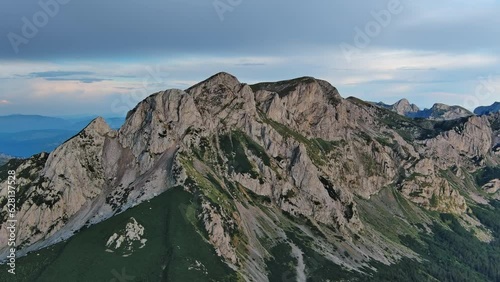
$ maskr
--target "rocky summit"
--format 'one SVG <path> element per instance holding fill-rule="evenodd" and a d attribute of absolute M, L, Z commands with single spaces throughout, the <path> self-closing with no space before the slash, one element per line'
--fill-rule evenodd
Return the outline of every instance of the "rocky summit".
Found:
<path fill-rule="evenodd" d="M 413 118 L 421 118 L 433 120 L 452 120 L 460 118 L 474 115 L 473 113 L 466 109 L 460 106 L 450 106 L 445 104 L 439 103 L 435 103 L 430 109 L 426 109 L 420 110 L 415 104 L 411 104 L 407 99 L 402 99 L 392 105 L 390 105 L 380 102 L 374 104 L 380 107 L 391 110 L 401 115 Z"/>
<path fill-rule="evenodd" d="M 119 130 L 112 130 L 102 118 L 95 119 L 87 127 L 49 154 L 42 153 L 25 160 L 11 160 L 0 169 L 1 203 L 0 258 L 5 258 L 9 251 L 7 230 L 7 170 L 16 170 L 18 190 L 16 202 L 18 224 L 17 241 L 19 263 L 36 269 L 24 281 L 58 281 L 63 272 L 68 281 L 89 281 L 90 277 L 111 280 L 114 268 L 120 270 L 122 264 L 137 281 L 286 281 L 355 281 L 399 279 L 398 274 L 414 275 L 418 281 L 454 277 L 455 273 L 444 273 L 448 262 L 467 255 L 451 252 L 453 241 L 442 236 L 456 236 L 464 251 L 471 242 L 470 252 L 494 247 L 499 230 L 491 218 L 498 215 L 500 192 L 500 114 L 474 116 L 460 109 L 438 104 L 432 108 L 437 118 L 415 119 L 403 115 L 419 112 L 419 108 L 404 101 L 389 109 L 351 97 L 344 99 L 329 82 L 309 77 L 247 85 L 228 73 L 219 73 L 185 90 L 167 90 L 150 95 L 128 113 L 125 123 Z M 500 278 L 498 271 L 479 270 L 468 261 L 456 269 L 468 277 L 494 281 Z M 483 263 L 491 266 L 499 262 L 498 255 Z M 67 256 L 79 256 L 75 265 L 68 264 Z M 86 255 L 88 249 L 94 249 L 97 255 Z M 36 257 L 45 259 L 33 263 Z"/>

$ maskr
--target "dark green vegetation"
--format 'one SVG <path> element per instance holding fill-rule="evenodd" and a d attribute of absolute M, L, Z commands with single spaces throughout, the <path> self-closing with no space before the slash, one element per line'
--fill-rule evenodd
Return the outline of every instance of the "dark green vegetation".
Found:
<path fill-rule="evenodd" d="M 9 170 L 15 170 L 25 161 L 22 159 L 10 159 L 7 163 L 1 166 L 0 167 L 0 181 L 7 179 Z"/>
<path fill-rule="evenodd" d="M 363 276 L 359 273 L 353 271 L 349 271 L 327 259 L 321 254 L 314 250 L 313 245 L 314 239 L 303 234 L 300 230 L 295 229 L 292 231 L 287 232 L 287 235 L 295 245 L 299 247 L 303 253 L 304 262 L 306 267 L 306 274 L 308 281 L 345 281 L 346 279 L 355 281 L 363 278 L 367 280 L 368 276 Z"/>
<path fill-rule="evenodd" d="M 67 241 L 18 259 L 16 280 L 7 275 L 5 266 L 0 266 L 0 281 L 109 281 L 113 278 L 113 271 L 133 276 L 135 281 L 238 281 L 238 276 L 221 261 L 212 248 L 203 238 L 205 232 L 199 224 L 196 216 L 197 204 L 194 196 L 177 187 L 153 199 L 99 224 L 83 230 Z M 292 243 L 302 250 L 308 281 L 346 281 L 500 281 L 500 242 L 496 240 L 489 244 L 481 242 L 462 227 L 453 215 L 427 213 L 434 222 L 430 227 L 432 233 L 426 233 L 420 224 L 414 224 L 409 214 L 418 215 L 408 202 L 396 195 L 386 194 L 382 206 L 400 205 L 411 225 L 406 230 L 396 221 L 388 219 L 383 210 L 371 220 L 382 229 L 390 228 L 400 230 L 392 235 L 387 233 L 388 239 L 397 240 L 420 255 L 422 260 L 403 259 L 394 265 L 388 266 L 373 262 L 369 264 L 378 271 L 367 268 L 361 269 L 363 273 L 347 270 L 327 259 L 314 248 L 315 239 L 305 234 L 298 228 L 286 227 L 288 240 L 279 242 L 268 249 L 271 256 L 266 262 L 270 281 L 280 281 L 284 278 L 293 280 L 296 276 L 297 259 L 292 255 Z M 105 243 L 111 235 L 124 227 L 132 216 L 145 228 L 146 247 L 137 250 L 129 257 L 124 257 L 119 254 L 106 252 Z M 473 214 L 494 233 L 495 238 L 500 238 L 500 200 L 489 206 L 472 206 Z M 304 224 L 293 217 L 286 217 L 299 223 Z M 402 230 L 404 235 L 396 235 Z"/>
<path fill-rule="evenodd" d="M 389 110 L 381 109 L 380 121 L 398 132 L 402 137 L 408 141 L 431 139 L 442 133 L 453 129 L 458 132 L 462 131 L 465 123 L 468 119 L 467 117 L 454 120 L 444 121 L 436 121 L 416 118 L 414 119 L 402 116 Z"/>
<path fill-rule="evenodd" d="M 266 262 L 269 273 L 268 277 L 270 281 L 281 281 L 283 274 L 287 275 L 286 277 L 292 280 L 292 281 L 296 279 L 296 271 L 297 259 L 293 256 L 291 247 L 288 243 L 280 242 L 275 246 L 270 249 L 270 253 L 273 257 L 267 260 Z"/>
<path fill-rule="evenodd" d="M 500 202 L 495 202 L 496 210 L 486 207 L 476 207 L 474 210 L 479 219 L 492 230 L 494 230 L 496 240 L 489 244 L 481 242 L 469 232 L 460 225 L 455 217 L 444 214 L 440 215 L 440 222 L 431 226 L 433 235 L 425 234 L 420 234 L 418 240 L 410 236 L 402 236 L 401 241 L 406 245 L 421 255 L 426 261 L 420 264 L 417 264 L 405 261 L 394 267 L 395 269 L 404 268 L 406 273 L 411 273 L 414 281 L 420 281 L 430 276 L 439 281 L 500 281 L 500 243 L 497 238 L 500 238 L 500 213 L 498 209 L 500 206 Z"/>
<path fill-rule="evenodd" d="M 481 169 L 475 173 L 475 179 L 478 185 L 482 186 L 494 179 L 500 179 L 500 167 L 486 167 L 482 169 Z"/>
<path fill-rule="evenodd" d="M 372 226 L 384 236 L 392 241 L 401 243 L 419 255 L 422 261 L 405 258 L 394 265 L 388 266 L 377 263 L 370 263 L 379 271 L 364 270 L 371 275 L 370 281 L 500 281 L 500 209 L 500 201 L 491 202 L 491 206 L 471 206 L 471 216 L 475 216 L 488 228 L 493 231 L 494 241 L 490 243 L 481 242 L 474 235 L 473 231 L 467 231 L 460 224 L 457 218 L 452 215 L 426 211 L 416 206 L 404 198 L 393 188 L 386 188 L 368 201 L 359 199 L 358 208 L 363 221 Z M 424 228 L 425 224 L 429 229 Z"/>
<path fill-rule="evenodd" d="M 453 215 L 440 214 L 431 227 L 432 234 L 422 232 L 416 236 L 405 235 L 399 237 L 402 243 L 416 252 L 425 260 L 420 263 L 409 259 L 404 259 L 397 264 L 389 267 L 381 265 L 373 265 L 380 270 L 373 277 L 372 281 L 500 281 L 500 202 L 492 202 L 493 207 L 481 206 L 473 207 L 474 214 L 494 233 L 496 240 L 488 244 L 480 241 L 470 232 L 464 229 Z"/>
<path fill-rule="evenodd" d="M 258 178 L 259 174 L 256 169 L 248 158 L 245 152 L 245 144 L 249 145 L 254 143 L 246 143 L 247 139 L 243 133 L 236 132 L 226 135 L 221 135 L 219 138 L 219 144 L 221 149 L 225 155 L 228 160 L 228 167 L 230 172 L 234 171 L 237 173 L 248 173 L 254 178 Z M 268 162 L 270 162 L 269 158 L 263 149 L 262 150 L 258 149 L 255 145 L 251 145 L 250 148 L 257 151 L 258 154 L 264 156 Z"/>
<path fill-rule="evenodd" d="M 237 276 L 216 254 L 212 246 L 204 240 L 195 222 L 195 216 L 196 204 L 191 202 L 192 195 L 177 187 L 153 199 L 101 223 L 81 231 L 69 240 L 29 255 L 18 260 L 15 280 L 8 273 L 5 265 L 0 266 L 0 281 L 109 281 L 115 278 L 114 272 L 121 274 L 123 269 L 128 276 L 133 276 L 135 281 L 237 281 Z M 132 216 L 145 228 L 145 237 L 148 241 L 143 249 L 137 249 L 130 257 L 124 257 L 117 253 L 106 252 L 106 242 L 113 233 L 122 230 Z"/>
<path fill-rule="evenodd" d="M 500 130 L 500 112 L 495 113 L 497 114 L 493 114 L 489 116 L 489 119 L 493 130 L 495 131 Z"/>

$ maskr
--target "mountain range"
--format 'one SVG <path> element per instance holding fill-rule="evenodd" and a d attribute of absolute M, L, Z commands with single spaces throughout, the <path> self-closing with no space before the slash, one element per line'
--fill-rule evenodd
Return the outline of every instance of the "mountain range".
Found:
<path fill-rule="evenodd" d="M 125 275 L 135 281 L 477 281 L 500 281 L 500 112 L 477 116 L 461 108 L 436 104 L 426 118 L 417 119 L 398 114 L 420 113 L 419 108 L 404 101 L 392 106 L 370 103 L 353 97 L 345 98 L 328 82 L 310 77 L 249 85 L 226 73 L 219 73 L 185 90 L 165 90 L 149 96 L 128 113 L 124 124 L 115 131 L 101 118 L 94 119 L 82 130 L 50 153 L 41 153 L 24 160 L 15 159 L 0 168 L 0 201 L 3 207 L 0 217 L 0 259 L 7 255 L 7 171 L 15 169 L 19 191 L 16 196 L 18 227 L 17 240 L 19 281 L 109 281 Z M 0 267 L 0 281 L 10 281 L 5 266 Z"/>
<path fill-rule="evenodd" d="M 76 118 L 63 118 L 34 115 L 10 115 L 8 116 L 0 116 L 0 153 L 20 157 L 28 157 L 41 152 L 50 152 L 65 141 L 75 135 L 87 125 L 95 116 L 82 117 Z M 124 122 L 124 118 L 106 118 L 106 120 L 112 128 L 118 129 Z"/>
<path fill-rule="evenodd" d="M 466 109 L 460 106 L 451 106 L 440 103 L 436 103 L 429 109 L 420 110 L 415 104 L 411 104 L 407 99 L 402 99 L 392 105 L 385 104 L 381 102 L 374 104 L 380 107 L 388 109 L 398 113 L 398 114 L 413 118 L 421 118 L 433 120 L 451 120 L 471 116 L 475 114 Z M 500 107 L 497 111 L 491 111 L 491 113 L 500 111 Z M 475 110 L 479 112 L 484 113 L 484 111 Z"/>

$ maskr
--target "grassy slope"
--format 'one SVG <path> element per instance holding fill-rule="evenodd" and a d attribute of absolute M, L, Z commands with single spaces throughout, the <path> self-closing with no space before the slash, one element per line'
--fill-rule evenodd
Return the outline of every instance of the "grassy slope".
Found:
<path fill-rule="evenodd" d="M 376 263 L 372 265 L 379 270 L 373 274 L 369 281 L 500 281 L 500 242 L 500 202 L 492 202 L 493 207 L 481 206 L 472 206 L 475 215 L 491 230 L 496 240 L 489 244 L 481 242 L 471 233 L 465 230 L 453 215 L 435 213 L 422 210 L 395 194 L 392 200 L 389 193 L 372 198 L 371 202 L 360 200 L 359 205 L 364 221 L 368 222 L 390 239 L 402 243 L 420 255 L 423 261 L 419 262 L 409 259 L 404 259 L 395 265 L 387 266 Z M 432 233 L 425 232 L 422 224 L 426 224 L 430 219 L 434 223 L 428 226 Z M 405 221 L 399 220 L 404 213 Z M 428 218 L 424 221 L 419 221 L 418 218 Z M 397 204 L 389 201 L 397 200 Z M 381 192 L 387 193 L 387 188 Z M 422 213 L 428 214 L 422 217 Z"/>
<path fill-rule="evenodd" d="M 121 274 L 123 269 L 127 275 L 135 277 L 133 281 L 235 281 L 236 277 L 232 270 L 217 257 L 214 250 L 199 234 L 190 219 L 194 206 L 190 201 L 191 195 L 179 188 L 175 188 L 155 198 L 108 220 L 84 230 L 69 240 L 19 259 L 17 263 L 17 274 L 14 280 L 7 274 L 5 265 L 0 266 L 0 281 L 109 281 L 114 278 L 113 271 Z M 124 227 L 132 216 L 145 228 L 146 246 L 142 249 L 138 249 L 130 257 L 123 257 L 119 254 L 106 252 L 105 244 L 111 235 Z M 195 265 L 196 261 L 201 262 L 208 271 L 208 276 L 203 270 L 187 269 Z"/>

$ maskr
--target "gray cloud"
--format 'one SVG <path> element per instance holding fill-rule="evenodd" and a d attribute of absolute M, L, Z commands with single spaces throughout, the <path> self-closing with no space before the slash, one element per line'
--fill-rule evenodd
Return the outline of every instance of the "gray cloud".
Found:
<path fill-rule="evenodd" d="M 298 1 L 284 1 L 244 0 L 232 10 L 224 13 L 224 21 L 220 20 L 211 1 L 164 1 L 159 0 L 127 1 L 117 0 L 99 1 L 95 0 L 79 1 L 72 0 L 61 8 L 29 43 L 20 45 L 18 55 L 14 52 L 7 37 L 3 36 L 0 42 L 0 58 L 65 58 L 69 56 L 84 58 L 89 57 L 173 55 L 191 53 L 200 54 L 276 54 L 295 51 L 306 46 L 329 46 L 333 48 L 344 42 L 352 42 L 355 27 L 364 28 L 373 18 L 372 13 L 386 8 L 389 0 L 360 1 L 319 0 L 314 2 Z M 480 48 L 498 50 L 500 39 L 497 35 L 499 21 L 494 12 L 498 5 L 479 0 L 476 6 L 462 8 L 458 5 L 445 11 L 441 22 L 426 20 L 423 16 L 434 9 L 437 4 L 428 0 L 419 1 L 401 0 L 404 10 L 402 14 L 393 17 L 391 23 L 378 37 L 373 39 L 373 44 L 380 47 L 444 50 L 467 50 Z M 19 4 L 13 1 L 1 1 L 0 9 L 0 34 L 7 35 L 10 31 L 22 36 L 23 17 L 31 20 L 34 14 L 41 9 L 36 2 Z M 482 17 L 480 21 L 473 13 L 468 17 L 467 11 L 475 8 L 489 8 L 491 17 Z M 450 14 L 457 15 L 455 20 Z"/>
<path fill-rule="evenodd" d="M 78 75 L 90 75 L 95 74 L 94 72 L 82 71 L 47 71 L 43 72 L 33 72 L 29 74 L 30 77 L 49 78 L 55 78 L 71 76 Z"/>
<path fill-rule="evenodd" d="M 35 78 L 42 78 L 48 81 L 78 81 L 84 83 L 92 83 L 97 82 L 108 81 L 112 79 L 97 78 L 95 77 L 80 77 L 83 76 L 95 76 L 96 74 L 95 72 L 83 71 L 47 71 L 43 72 L 32 72 L 26 76 L 18 75 L 22 77 Z"/>

